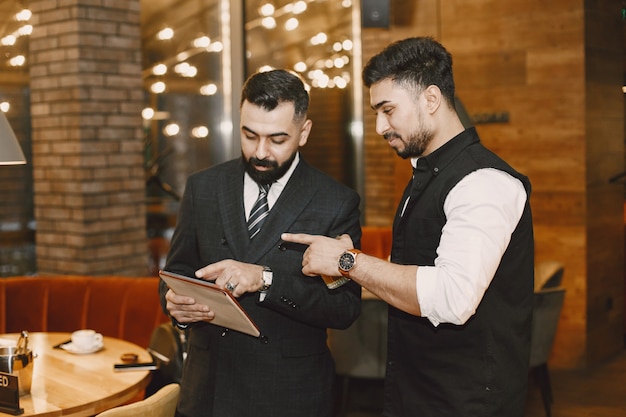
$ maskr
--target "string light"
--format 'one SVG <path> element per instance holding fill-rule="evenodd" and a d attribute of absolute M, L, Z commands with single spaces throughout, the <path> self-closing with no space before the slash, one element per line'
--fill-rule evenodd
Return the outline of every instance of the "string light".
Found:
<path fill-rule="evenodd" d="M 201 126 L 197 126 L 192 129 L 191 133 L 193 137 L 200 139 L 208 137 L 209 133 L 209 129 L 205 126 L 203 125 Z"/>
<path fill-rule="evenodd" d="M 174 36 L 174 30 L 168 27 L 163 29 L 157 33 L 157 38 L 160 40 L 171 40 Z"/>
<path fill-rule="evenodd" d="M 173 136 L 177 135 L 180 131 L 180 126 L 176 123 L 169 123 L 164 127 L 163 132 L 166 136 Z"/>
<path fill-rule="evenodd" d="M 291 31 L 296 29 L 299 25 L 299 22 L 297 18 L 292 17 L 287 20 L 285 24 L 285 28 L 287 31 Z"/>
<path fill-rule="evenodd" d="M 307 4 L 305 1 L 301 0 L 300 1 L 296 1 L 293 5 L 293 7 L 291 12 L 294 14 L 300 14 L 307 10 Z"/>
<path fill-rule="evenodd" d="M 193 45 L 196 47 L 203 48 L 207 48 L 210 46 L 211 42 L 210 38 L 207 36 L 203 36 L 198 38 L 197 38 L 193 41 Z"/>
<path fill-rule="evenodd" d="M 265 17 L 272 16 L 275 12 L 275 8 L 273 4 L 269 3 L 264 3 L 259 9 L 259 13 L 260 15 Z"/>
<path fill-rule="evenodd" d="M 18 66 L 23 66 L 26 60 L 24 56 L 22 55 L 17 55 L 17 56 L 10 58 L 9 62 L 11 66 L 17 67 Z"/>
<path fill-rule="evenodd" d="M 27 9 L 23 9 L 15 15 L 16 19 L 16 20 L 21 22 L 30 20 L 32 13 L 31 11 Z"/>
<path fill-rule="evenodd" d="M 212 83 L 210 83 L 200 87 L 200 94 L 207 96 L 213 95 L 217 93 L 217 88 L 216 84 Z"/>

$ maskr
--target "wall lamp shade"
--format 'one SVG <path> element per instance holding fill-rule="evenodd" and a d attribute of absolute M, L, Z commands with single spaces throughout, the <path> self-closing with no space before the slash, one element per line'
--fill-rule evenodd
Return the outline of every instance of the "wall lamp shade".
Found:
<path fill-rule="evenodd" d="M 25 164 L 26 160 L 18 141 L 3 111 L 0 111 L 0 165 L 14 165 Z"/>

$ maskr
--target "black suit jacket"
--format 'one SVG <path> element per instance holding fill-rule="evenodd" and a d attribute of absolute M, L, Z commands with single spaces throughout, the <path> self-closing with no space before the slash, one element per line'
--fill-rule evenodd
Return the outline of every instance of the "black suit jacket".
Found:
<path fill-rule="evenodd" d="M 355 243 L 360 245 L 359 198 L 357 193 L 310 166 L 301 160 L 271 211 L 261 231 L 252 241 L 248 238 L 243 199 L 243 161 L 237 159 L 194 174 L 188 178 L 165 270 L 192 276 L 197 269 L 224 259 L 228 259 L 268 266 L 273 270 L 273 283 L 264 301 L 260 302 L 258 293 L 247 293 L 239 298 L 240 303 L 260 328 L 263 337 L 256 338 L 203 322 L 191 325 L 188 356 L 185 362 L 178 413 L 185 416 L 246 417 L 259 416 L 322 417 L 331 415 L 334 364 L 326 343 L 326 328 L 347 328 L 360 314 L 360 287 L 351 282 L 335 290 L 328 290 L 320 277 L 306 277 L 301 273 L 303 247 L 281 241 L 280 236 L 282 232 L 320 234 L 330 236 L 349 233 Z M 161 282 L 161 298 L 164 306 L 165 284 Z"/>

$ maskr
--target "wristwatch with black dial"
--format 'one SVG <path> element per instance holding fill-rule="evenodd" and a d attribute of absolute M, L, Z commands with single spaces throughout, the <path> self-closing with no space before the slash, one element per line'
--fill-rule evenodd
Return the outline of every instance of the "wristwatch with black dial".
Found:
<path fill-rule="evenodd" d="M 338 270 L 343 276 L 348 277 L 350 272 L 356 264 L 356 260 L 357 256 L 361 251 L 357 249 L 349 249 L 342 254 L 339 259 L 338 264 Z"/>

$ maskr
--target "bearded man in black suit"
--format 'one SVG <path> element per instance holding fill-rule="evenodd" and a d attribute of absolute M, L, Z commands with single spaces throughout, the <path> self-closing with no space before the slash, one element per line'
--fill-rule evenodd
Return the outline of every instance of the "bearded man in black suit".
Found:
<path fill-rule="evenodd" d="M 257 338 L 211 324 L 214 313 L 209 306 L 196 304 L 193 298 L 176 294 L 162 282 L 160 288 L 162 305 L 177 326 L 189 329 L 189 350 L 185 362 L 177 415 L 188 417 L 250 417 L 254 416 L 331 417 L 333 403 L 334 363 L 326 343 L 328 328 L 348 328 L 360 313 L 360 287 L 352 282 L 330 289 L 321 277 L 312 280 L 301 273 L 303 248 L 281 241 L 282 232 L 317 234 L 332 236 L 347 234 L 358 244 L 361 236 L 358 194 L 307 164 L 298 152 L 307 142 L 313 124 L 307 117 L 309 96 L 300 78 L 283 69 L 251 75 L 244 85 L 241 97 L 241 139 L 242 157 L 191 175 L 187 182 L 165 270 L 210 280 L 230 290 L 261 331 L 263 337 Z M 247 221 L 261 191 L 259 185 L 271 185 L 267 194 L 269 212 L 256 236 L 250 237 Z"/>

